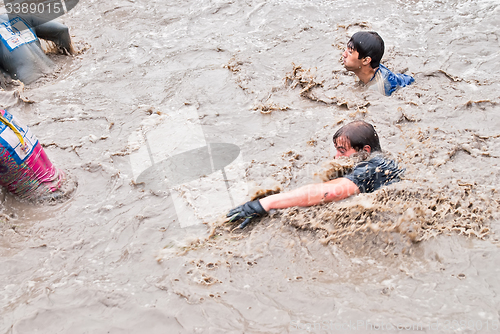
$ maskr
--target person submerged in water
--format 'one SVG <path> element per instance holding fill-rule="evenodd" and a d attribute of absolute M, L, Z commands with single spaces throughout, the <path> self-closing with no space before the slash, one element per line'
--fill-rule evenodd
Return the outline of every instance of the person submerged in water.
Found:
<path fill-rule="evenodd" d="M 377 32 L 356 32 L 347 43 L 347 47 L 343 54 L 343 62 L 344 66 L 348 71 L 352 71 L 359 79 L 362 83 L 371 89 L 374 89 L 387 96 L 389 96 L 400 87 L 404 87 L 414 82 L 414 78 L 405 74 L 396 74 L 392 72 L 380 63 L 384 52 L 384 42 Z"/>
<path fill-rule="evenodd" d="M 59 200 L 67 197 L 76 188 L 76 183 L 69 179 L 63 171 L 57 168 L 52 164 L 38 140 L 31 131 L 29 127 L 23 125 L 11 114 L 5 110 L 0 110 L 0 186 L 4 187 L 10 192 L 20 198 L 38 202 Z"/>
<path fill-rule="evenodd" d="M 337 152 L 335 158 L 358 156 L 362 161 L 355 165 L 352 171 L 342 177 L 326 182 L 304 186 L 289 192 L 275 194 L 258 200 L 250 201 L 229 211 L 228 216 L 230 223 L 244 218 L 239 227 L 244 228 L 253 218 L 265 215 L 270 209 L 282 209 L 297 206 L 306 207 L 344 199 L 356 194 L 373 192 L 383 186 L 399 181 L 405 170 L 398 167 L 397 163 L 384 157 L 381 148 L 378 135 L 372 125 L 363 121 L 354 121 L 340 128 L 333 136 L 333 141 Z"/>
<path fill-rule="evenodd" d="M 14 16 L 5 14 L 0 16 L 0 68 L 5 72 L 9 74 L 11 78 L 19 80 L 26 84 L 31 83 L 45 74 L 52 72 L 54 64 L 47 56 L 42 49 L 39 38 L 52 42 L 59 48 L 69 54 L 75 53 L 71 40 L 68 27 L 60 23 L 52 21 L 47 22 L 44 20 L 35 16 L 25 15 L 20 15 Z"/>

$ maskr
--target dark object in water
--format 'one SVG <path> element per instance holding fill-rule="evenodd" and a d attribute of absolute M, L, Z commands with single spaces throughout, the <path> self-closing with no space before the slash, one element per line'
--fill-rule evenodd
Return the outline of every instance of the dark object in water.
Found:
<path fill-rule="evenodd" d="M 225 175 L 224 168 L 236 159 L 240 152 L 239 147 L 233 144 L 225 143 L 211 143 L 206 146 L 181 153 L 155 164 L 144 171 L 137 178 L 136 183 L 144 183 L 148 188 L 155 189 L 165 189 L 195 180 L 196 179 L 209 175 L 219 170 Z"/>

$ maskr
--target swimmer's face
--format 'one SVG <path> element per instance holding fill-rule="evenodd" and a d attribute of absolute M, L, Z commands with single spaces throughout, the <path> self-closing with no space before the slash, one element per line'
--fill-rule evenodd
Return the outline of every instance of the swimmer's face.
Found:
<path fill-rule="evenodd" d="M 352 148 L 349 140 L 345 137 L 340 137 L 336 139 L 335 143 L 336 153 L 335 157 L 336 159 L 340 157 L 348 157 L 357 152 L 354 148 Z"/>
<path fill-rule="evenodd" d="M 358 59 L 359 57 L 359 53 L 355 50 L 354 49 L 352 43 L 348 43 L 346 49 L 343 54 L 343 64 L 345 68 L 349 71 L 354 71 L 361 68 L 362 64 L 362 59 Z"/>

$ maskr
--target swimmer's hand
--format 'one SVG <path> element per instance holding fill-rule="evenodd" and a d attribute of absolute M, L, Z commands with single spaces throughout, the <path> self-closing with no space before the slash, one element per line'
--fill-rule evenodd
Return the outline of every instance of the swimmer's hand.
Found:
<path fill-rule="evenodd" d="M 253 218 L 262 216 L 267 213 L 258 200 L 253 200 L 255 201 L 250 201 L 229 211 L 226 217 L 230 217 L 229 222 L 233 222 L 242 219 L 246 219 L 239 226 L 240 229 L 243 229 Z"/>

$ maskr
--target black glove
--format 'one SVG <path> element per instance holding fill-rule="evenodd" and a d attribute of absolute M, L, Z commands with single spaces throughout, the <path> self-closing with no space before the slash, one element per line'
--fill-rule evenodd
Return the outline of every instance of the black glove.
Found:
<path fill-rule="evenodd" d="M 258 217 L 266 214 L 267 213 L 262 206 L 258 200 L 253 200 L 255 201 L 250 201 L 229 211 L 226 217 L 230 217 L 229 222 L 233 222 L 242 219 L 246 219 L 239 226 L 240 229 L 242 229 L 250 222 L 252 218 Z"/>

